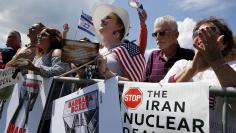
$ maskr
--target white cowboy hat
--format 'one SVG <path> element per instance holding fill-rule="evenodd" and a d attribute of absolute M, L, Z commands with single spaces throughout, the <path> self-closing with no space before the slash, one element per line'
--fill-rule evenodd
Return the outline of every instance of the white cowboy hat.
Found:
<path fill-rule="evenodd" d="M 114 13 L 119 16 L 123 23 L 125 27 L 125 32 L 124 37 L 120 40 L 123 40 L 128 34 L 130 26 L 129 14 L 128 13 L 126 10 L 120 7 L 116 7 L 111 5 L 105 4 L 101 4 L 103 5 L 98 5 L 95 9 L 93 15 L 93 22 L 95 29 L 96 33 L 100 36 L 101 36 L 99 30 L 101 26 L 101 20 L 105 17 L 111 13 Z"/>

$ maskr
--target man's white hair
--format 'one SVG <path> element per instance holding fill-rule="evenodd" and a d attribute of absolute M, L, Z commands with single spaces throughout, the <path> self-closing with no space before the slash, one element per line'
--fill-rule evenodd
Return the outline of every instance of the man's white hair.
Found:
<path fill-rule="evenodd" d="M 161 25 L 165 23 L 166 23 L 170 26 L 171 26 L 173 31 L 178 31 L 178 26 L 176 21 L 174 17 L 172 16 L 166 15 L 168 16 L 164 16 L 156 18 L 155 22 L 154 23 L 154 27 L 158 26 L 156 25 Z"/>

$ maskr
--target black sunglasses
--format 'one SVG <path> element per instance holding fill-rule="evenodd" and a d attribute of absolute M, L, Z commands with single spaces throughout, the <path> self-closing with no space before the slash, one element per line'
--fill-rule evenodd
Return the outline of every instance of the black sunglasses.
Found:
<path fill-rule="evenodd" d="M 210 28 L 213 32 L 218 33 L 220 33 L 219 29 L 216 27 L 208 27 L 206 28 Z M 200 31 L 201 30 L 197 30 L 193 33 L 192 37 L 193 39 L 199 35 Z"/>
<path fill-rule="evenodd" d="M 44 32 L 42 33 L 37 35 L 37 38 L 47 37 L 51 35 L 50 34 L 46 32 Z"/>
<path fill-rule="evenodd" d="M 172 31 L 160 31 L 158 32 L 159 31 L 152 33 L 152 37 L 157 38 L 157 35 L 162 36 L 162 37 L 166 35 L 167 32 L 174 32 Z"/>

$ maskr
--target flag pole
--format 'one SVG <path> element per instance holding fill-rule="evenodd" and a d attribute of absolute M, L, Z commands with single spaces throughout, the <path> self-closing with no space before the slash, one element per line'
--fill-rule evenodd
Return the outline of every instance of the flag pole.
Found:
<path fill-rule="evenodd" d="M 96 61 L 94 60 L 92 60 L 84 64 L 69 71 L 58 76 L 57 78 L 59 78 L 67 75 L 77 71 L 78 70 Z"/>
<path fill-rule="evenodd" d="M 78 31 L 77 27 L 76 29 L 76 33 L 75 31 L 74 39 L 72 40 L 76 40 L 77 35 Z"/>
<path fill-rule="evenodd" d="M 78 27 L 76 27 L 76 31 L 74 36 L 74 40 L 76 40 L 77 35 L 78 31 Z M 80 23 L 80 17 L 77 22 Z M 83 14 L 83 9 L 82 12 Z"/>
<path fill-rule="evenodd" d="M 88 62 L 80 66 L 73 69 L 58 76 L 55 77 L 59 78 L 62 77 L 77 71 L 78 70 L 96 61 L 96 57 L 95 59 Z M 113 52 L 109 52 L 107 53 L 106 53 L 103 55 L 101 56 L 106 56 L 112 53 Z"/>

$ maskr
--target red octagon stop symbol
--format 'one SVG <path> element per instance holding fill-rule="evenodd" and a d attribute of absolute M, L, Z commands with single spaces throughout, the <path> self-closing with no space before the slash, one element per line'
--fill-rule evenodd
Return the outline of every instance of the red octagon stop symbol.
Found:
<path fill-rule="evenodd" d="M 142 103 L 143 95 L 139 88 L 136 87 L 132 87 L 124 93 L 123 98 L 123 102 L 125 106 L 129 109 L 135 109 Z"/>

